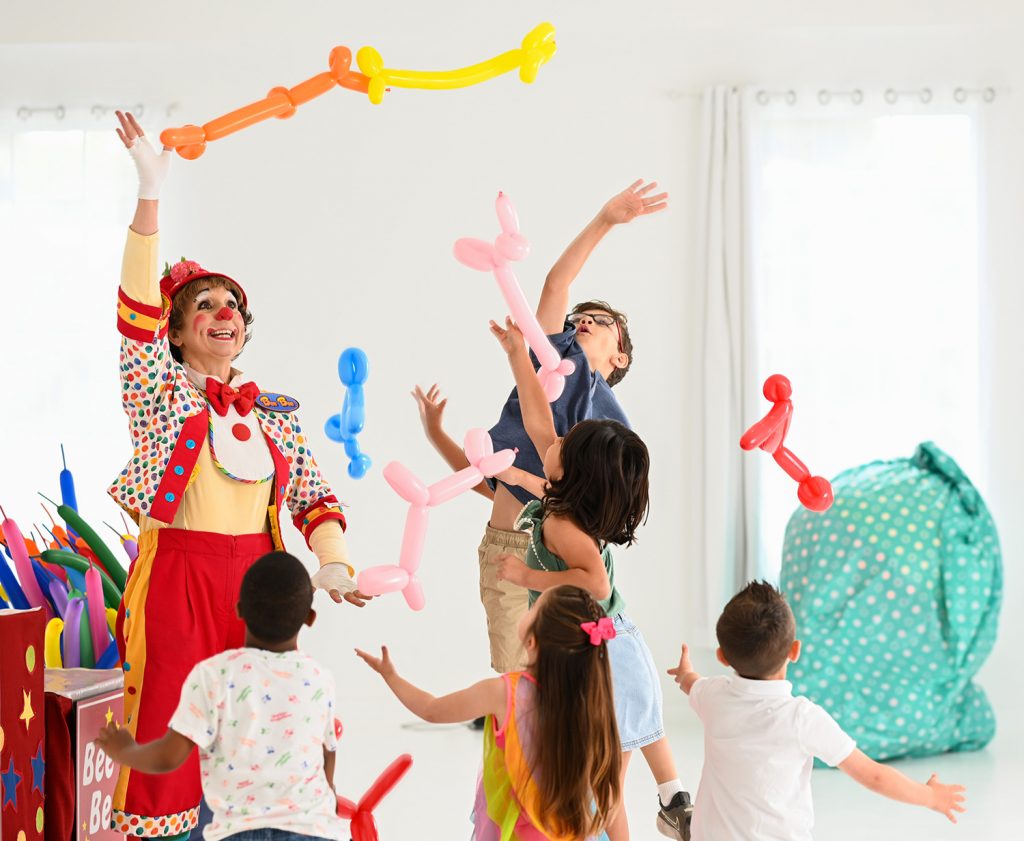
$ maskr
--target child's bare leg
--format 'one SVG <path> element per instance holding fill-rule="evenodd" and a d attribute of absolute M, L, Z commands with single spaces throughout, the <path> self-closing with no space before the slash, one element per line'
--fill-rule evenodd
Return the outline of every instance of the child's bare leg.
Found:
<path fill-rule="evenodd" d="M 622 754 L 620 785 L 622 796 L 612 819 L 606 828 L 609 841 L 629 841 L 629 831 L 627 814 L 625 806 L 625 779 L 631 753 L 627 751 Z"/>
<path fill-rule="evenodd" d="M 678 777 L 675 763 L 667 737 L 663 737 L 657 741 L 641 748 L 642 753 L 657 784 L 661 784 L 674 780 Z"/>

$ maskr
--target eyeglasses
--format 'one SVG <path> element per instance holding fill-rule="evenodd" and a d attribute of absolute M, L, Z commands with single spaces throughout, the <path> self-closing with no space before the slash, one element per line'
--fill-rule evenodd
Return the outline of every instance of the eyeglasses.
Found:
<path fill-rule="evenodd" d="M 617 336 L 618 351 L 624 354 L 620 322 L 616 317 L 603 313 L 576 312 L 566 316 L 566 321 L 577 329 L 581 321 L 588 319 L 592 322 L 606 328 L 610 328 L 615 325 Z"/>

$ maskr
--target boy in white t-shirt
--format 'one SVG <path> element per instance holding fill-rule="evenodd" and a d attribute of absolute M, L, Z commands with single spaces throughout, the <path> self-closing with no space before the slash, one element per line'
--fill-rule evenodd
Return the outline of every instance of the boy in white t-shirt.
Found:
<path fill-rule="evenodd" d="M 229 650 L 196 664 L 182 687 L 180 701 L 163 738 L 139 745 L 126 730 L 110 723 L 95 741 L 112 759 L 140 773 L 157 774 L 178 769 L 198 746 L 203 793 L 214 817 L 204 831 L 205 841 L 286 841 L 311 837 L 341 841 L 348 838 L 336 813 L 337 804 L 332 782 L 335 762 L 334 693 L 332 678 L 311 658 L 297 650 L 298 632 L 314 622 L 313 589 L 308 572 L 298 559 L 284 552 L 273 552 L 258 559 L 243 577 L 237 609 L 247 628 L 244 648 Z"/>
<path fill-rule="evenodd" d="M 795 638 L 795 619 L 782 594 L 767 582 L 752 582 L 728 602 L 717 624 L 718 660 L 735 671 L 731 676 L 702 677 L 693 670 L 685 643 L 678 667 L 668 670 L 688 697 L 705 728 L 705 761 L 692 819 L 692 841 L 806 841 L 811 838 L 814 819 L 810 776 L 814 757 L 839 768 L 869 789 L 896 800 L 933 809 L 956 823 L 954 812 L 965 812 L 962 786 L 941 784 L 935 774 L 925 784 L 917 783 L 891 767 L 880 764 L 865 755 L 824 709 L 803 697 L 794 697 L 786 673 L 788 663 L 798 660 L 801 642 Z"/>

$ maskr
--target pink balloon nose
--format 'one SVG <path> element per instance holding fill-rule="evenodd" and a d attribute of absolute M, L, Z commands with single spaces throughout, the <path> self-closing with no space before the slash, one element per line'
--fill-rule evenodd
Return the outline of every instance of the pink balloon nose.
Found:
<path fill-rule="evenodd" d="M 234 311 L 225 305 L 221 310 L 217 312 L 215 317 L 217 321 L 218 320 L 230 321 L 233 317 Z"/>

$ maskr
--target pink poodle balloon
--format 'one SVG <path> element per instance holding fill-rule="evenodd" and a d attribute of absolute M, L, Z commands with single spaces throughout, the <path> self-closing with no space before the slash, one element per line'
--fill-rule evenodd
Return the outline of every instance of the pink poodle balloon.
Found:
<path fill-rule="evenodd" d="M 559 397 L 564 387 L 565 378 L 575 370 L 574 362 L 561 358 L 547 338 L 525 296 L 509 263 L 522 260 L 529 254 L 529 242 L 520 234 L 517 214 L 509 198 L 499 191 L 496 207 L 501 232 L 492 244 L 477 239 L 463 238 L 456 241 L 453 254 L 462 264 L 479 271 L 493 271 L 510 313 L 540 363 L 537 374 L 548 400 L 553 401 Z"/>
<path fill-rule="evenodd" d="M 464 448 L 471 465 L 427 487 L 406 467 L 397 462 L 391 462 L 383 470 L 384 478 L 399 495 L 410 504 L 403 534 L 399 565 L 382 565 L 365 569 L 358 576 L 358 590 L 370 596 L 401 591 L 411 609 L 420 611 L 425 603 L 422 586 L 416 575 L 421 559 L 427 531 L 429 508 L 439 505 L 473 488 L 486 478 L 490 478 L 508 469 L 515 459 L 514 450 L 503 450 L 494 454 L 492 441 L 484 429 L 472 429 L 465 436 Z"/>

